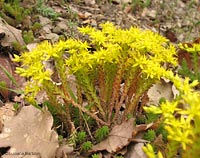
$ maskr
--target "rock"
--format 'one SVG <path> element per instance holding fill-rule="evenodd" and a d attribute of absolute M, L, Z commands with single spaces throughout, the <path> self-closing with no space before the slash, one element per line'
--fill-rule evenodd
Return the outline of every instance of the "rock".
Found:
<path fill-rule="evenodd" d="M 149 17 L 152 19 L 155 19 L 156 18 L 156 14 L 157 14 L 156 10 L 151 10 L 147 8 L 144 8 L 142 13 L 142 17 L 148 16 Z"/>

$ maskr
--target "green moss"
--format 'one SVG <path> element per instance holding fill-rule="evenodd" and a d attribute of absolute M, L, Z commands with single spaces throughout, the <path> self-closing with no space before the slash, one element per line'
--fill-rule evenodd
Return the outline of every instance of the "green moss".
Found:
<path fill-rule="evenodd" d="M 86 132 L 82 131 L 77 133 L 77 138 L 76 138 L 78 143 L 81 143 L 85 141 L 86 139 Z"/>
<path fill-rule="evenodd" d="M 23 31 L 23 37 L 24 41 L 26 44 L 30 43 L 34 41 L 34 38 L 33 31 L 31 30 L 27 31 Z"/>
<path fill-rule="evenodd" d="M 91 149 L 93 145 L 91 141 L 87 141 L 83 143 L 81 147 L 81 151 L 84 152 L 86 152 Z"/>
<path fill-rule="evenodd" d="M 3 6 L 3 12 L 8 15 L 15 19 L 16 24 L 20 24 L 25 18 L 25 17 L 31 13 L 31 9 L 26 9 L 20 6 L 20 1 L 18 0 L 13 0 L 15 1 L 7 2 L 9 3 L 4 2 L 2 8 Z"/>
<path fill-rule="evenodd" d="M 167 135 L 168 135 L 166 130 L 164 126 L 166 125 L 163 123 L 161 123 L 156 130 L 156 135 L 160 135 L 161 134 L 164 142 L 167 142 Z"/>
<path fill-rule="evenodd" d="M 41 29 L 42 27 L 43 26 L 39 23 L 37 22 L 32 25 L 34 26 L 31 26 L 31 30 L 34 32 Z"/>
<path fill-rule="evenodd" d="M 37 0 L 37 4 L 36 8 L 37 12 L 38 12 L 44 16 L 52 18 L 54 20 L 56 20 L 58 18 L 59 14 L 56 12 L 55 12 L 53 8 L 46 6 L 44 0 Z"/>
<path fill-rule="evenodd" d="M 109 128 L 106 126 L 104 126 L 98 129 L 97 130 L 95 136 L 97 142 L 99 142 L 106 138 L 108 136 L 109 132 Z"/>
<path fill-rule="evenodd" d="M 98 154 L 94 154 L 93 153 L 92 158 L 100 158 L 102 157 Z"/>
<path fill-rule="evenodd" d="M 151 142 L 155 139 L 156 135 L 155 131 L 150 129 L 151 130 L 149 130 L 144 134 L 143 139 L 144 139 Z"/>
<path fill-rule="evenodd" d="M 155 121 L 159 118 L 160 115 L 152 113 L 146 113 L 146 118 L 145 123 L 148 123 L 146 124 L 151 123 Z"/>

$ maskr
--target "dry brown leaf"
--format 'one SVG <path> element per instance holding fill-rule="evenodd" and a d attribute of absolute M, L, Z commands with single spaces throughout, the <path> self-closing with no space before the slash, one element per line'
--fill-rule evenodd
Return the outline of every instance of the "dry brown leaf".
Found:
<path fill-rule="evenodd" d="M 144 145 L 144 143 L 137 143 L 135 144 L 130 144 L 128 148 L 128 152 L 125 154 L 125 158 L 147 158 L 147 157 L 142 148 Z"/>
<path fill-rule="evenodd" d="M 175 85 L 172 86 L 172 90 L 174 97 L 174 99 L 178 96 L 180 95 L 179 89 L 178 91 L 176 87 L 175 86 Z"/>
<path fill-rule="evenodd" d="M 156 138 L 153 143 L 156 148 L 164 155 L 165 158 L 166 156 L 166 144 L 163 140 L 163 138 L 161 134 L 157 137 Z"/>
<path fill-rule="evenodd" d="M 1 66 L 5 69 L 8 70 L 6 71 L 12 75 L 13 73 L 12 74 L 12 69 L 11 67 L 9 58 L 5 56 L 1 55 L 0 56 L 0 66 Z M 9 78 L 5 73 L 3 69 L 0 67 L 0 82 L 4 82 L 5 83 L 5 87 L 8 88 L 12 88 L 12 82 Z M 0 88 L 0 93 L 3 97 L 5 101 L 7 101 L 9 97 L 9 93 L 8 89 L 6 89 Z"/>
<path fill-rule="evenodd" d="M 88 12 L 82 13 L 83 12 L 78 12 L 78 14 L 79 18 L 84 20 L 90 18 L 88 17 L 92 16 L 92 14 Z"/>
<path fill-rule="evenodd" d="M 0 19 L 0 33 L 4 33 L 5 34 L 4 38 L 2 38 L 0 42 L 1 42 L 2 46 L 12 46 L 12 44 L 17 42 L 18 43 L 21 45 L 24 45 L 25 44 L 23 40 L 21 31 L 15 28 L 8 24 L 1 18 Z"/>
<path fill-rule="evenodd" d="M 26 46 L 28 50 L 29 51 L 33 51 L 36 47 L 38 44 L 39 43 L 30 43 L 26 45 Z"/>
<path fill-rule="evenodd" d="M 38 157 L 47 158 L 51 158 L 55 156 L 56 150 L 58 146 L 58 137 L 57 133 L 53 130 L 52 131 L 53 118 L 49 111 L 47 109 L 43 109 L 42 111 L 32 106 L 26 106 L 21 109 L 21 110 L 18 115 L 14 116 L 12 119 L 5 121 L 3 129 L 1 134 L 0 135 L 0 147 L 6 147 L 10 146 L 11 147 L 8 152 L 6 156 L 6 154 L 1 157 L 4 158 L 29 158 L 31 154 L 31 158 L 40 158 Z M 19 155 L 14 155 L 14 154 L 18 154 Z"/>
<path fill-rule="evenodd" d="M 111 153 L 114 153 L 118 151 L 129 144 L 132 137 L 132 133 L 135 127 L 134 124 L 134 119 L 132 118 L 125 122 L 124 122 L 120 125 L 118 125 L 114 126 L 108 137 L 104 140 L 98 144 L 94 146 L 93 147 L 91 152 L 95 152 L 99 151 L 106 150 Z"/>
<path fill-rule="evenodd" d="M 15 113 L 13 105 L 15 103 L 10 102 L 6 102 L 4 106 L 0 107 L 0 134 L 2 131 L 4 122 L 7 120 L 10 120 L 15 114 Z"/>
<path fill-rule="evenodd" d="M 136 126 L 137 130 L 137 132 L 144 131 L 148 130 L 150 128 L 155 124 L 152 123 L 148 123 L 150 124 L 141 124 Z"/>
<path fill-rule="evenodd" d="M 165 32 L 165 37 L 171 41 L 172 42 L 177 42 L 178 40 L 178 39 L 175 33 L 172 29 L 167 29 Z"/>
<path fill-rule="evenodd" d="M 125 7 L 124 10 L 125 13 L 130 13 L 132 11 L 133 7 L 130 5 L 129 5 Z"/>
<path fill-rule="evenodd" d="M 19 76 L 19 75 L 14 72 L 15 71 L 14 64 L 13 64 L 8 56 L 0 55 L 0 82 L 4 82 L 6 84 L 5 87 L 6 88 L 13 89 L 11 90 L 16 90 L 16 91 L 20 89 L 18 88 L 21 87 L 22 87 L 25 80 L 24 78 Z M 13 93 L 7 89 L 1 88 L 0 89 L 0 94 L 3 96 L 4 100 L 4 101 L 8 101 L 10 97 L 11 98 L 14 94 L 15 96 L 15 93 Z M 6 75 L 5 70 L 14 78 L 17 84 L 17 85 L 15 85 L 10 78 Z M 18 85 L 19 87 L 18 87 L 16 86 Z"/>
<path fill-rule="evenodd" d="M 72 153 L 74 150 L 75 149 L 67 144 L 64 145 L 62 145 L 57 149 L 56 154 L 56 158 L 63 158 L 64 156 L 68 157 L 66 156 L 72 154 Z"/>
<path fill-rule="evenodd" d="M 0 120 L 4 121 L 3 122 L 7 120 L 9 120 L 15 115 L 15 111 L 13 105 L 15 103 L 11 102 L 7 102 L 6 104 L 5 102 L 5 105 L 1 107 L 0 108 Z"/>
<path fill-rule="evenodd" d="M 157 83 L 155 84 L 149 89 L 147 94 L 149 99 L 148 105 L 152 104 L 156 105 L 160 104 L 159 103 L 160 98 L 165 98 L 165 99 L 170 101 L 174 98 L 172 90 L 172 83 L 168 82 L 170 83 L 168 83 L 163 80 L 162 81 L 161 83 Z"/>

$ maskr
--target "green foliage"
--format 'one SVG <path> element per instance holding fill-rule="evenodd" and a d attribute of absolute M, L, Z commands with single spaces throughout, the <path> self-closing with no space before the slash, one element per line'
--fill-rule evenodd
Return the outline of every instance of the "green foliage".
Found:
<path fill-rule="evenodd" d="M 65 36 L 68 38 L 74 38 L 75 37 L 74 30 L 78 25 L 77 21 L 74 20 L 75 18 L 73 20 L 69 19 L 67 23 L 68 28 L 69 26 L 69 31 L 67 32 Z"/>
<path fill-rule="evenodd" d="M 10 80 L 11 81 L 13 81 L 11 82 L 17 86 L 17 83 L 15 79 L 9 71 L 7 71 L 7 69 L 3 66 L 0 64 L 0 68 L 3 72 Z"/>
<path fill-rule="evenodd" d="M 20 6 L 20 0 L 15 0 L 8 2 L 9 3 L 4 2 L 2 8 L 3 6 L 3 12 L 11 16 L 15 19 L 16 23 L 19 24 L 23 21 L 25 17 L 31 13 L 31 10 L 30 9 L 26 9 Z"/>
<path fill-rule="evenodd" d="M 198 72 L 195 72 L 189 68 L 189 67 L 185 59 L 184 58 L 181 65 L 181 69 L 178 70 L 178 73 L 183 76 L 188 77 L 192 80 L 191 81 L 197 80 L 200 81 L 200 72 L 196 71 Z M 198 57 L 194 57 L 197 59 L 198 59 Z M 192 60 L 195 61 L 197 60 Z M 195 65 L 194 63 L 193 65 Z"/>
<path fill-rule="evenodd" d="M 58 113 L 58 108 L 57 108 L 48 101 L 44 101 L 42 104 L 44 108 L 46 106 L 52 115 L 53 117 L 53 123 L 55 127 L 56 127 L 60 126 L 62 118 L 61 120 L 61 116 L 57 115 L 59 112 Z M 38 105 L 33 105 L 37 108 L 40 109 L 42 108 Z M 59 130 L 60 129 L 56 130 L 59 131 Z"/>
<path fill-rule="evenodd" d="M 166 101 L 166 98 L 162 97 L 159 99 L 159 104 L 160 104 Z"/>
<path fill-rule="evenodd" d="M 56 20 L 58 18 L 59 14 L 56 12 L 55 12 L 53 8 L 46 6 L 44 0 L 37 0 L 37 4 L 36 9 L 38 12 L 44 16 L 52 18 L 54 20 Z"/>
<path fill-rule="evenodd" d="M 159 118 L 160 115 L 153 113 L 146 113 L 146 118 L 145 123 L 151 123 L 155 121 Z"/>
<path fill-rule="evenodd" d="M 0 91 L 4 92 L 2 91 L 8 91 L 15 92 L 17 94 L 22 94 L 22 91 L 18 91 L 7 87 L 9 86 L 5 83 L 7 82 L 1 81 L 0 82 Z"/>
<path fill-rule="evenodd" d="M 9 71 L 7 71 L 7 69 L 3 66 L 0 64 L 0 68 L 1 70 L 8 78 L 16 87 L 19 87 L 15 79 Z M 5 81 L 0 81 L 0 90 L 8 90 L 16 93 L 17 94 L 21 94 L 24 93 L 20 90 L 16 90 L 8 87 L 8 86 Z"/>
<path fill-rule="evenodd" d="M 14 103 L 13 106 L 14 110 L 17 111 L 18 111 L 18 110 L 20 107 L 21 106 L 17 103 Z"/>
<path fill-rule="evenodd" d="M 93 153 L 92 158 L 100 158 L 102 157 L 98 154 L 94 154 Z"/>
<path fill-rule="evenodd" d="M 185 59 L 183 59 L 181 67 L 178 72 L 179 74 L 185 76 L 183 77 L 188 77 L 192 80 L 191 81 L 197 80 L 200 81 L 200 77 L 199 62 L 200 48 L 200 44 L 193 44 L 193 46 L 192 47 L 188 47 L 185 43 L 185 45 L 183 44 L 181 44 L 179 45 L 181 49 L 185 50 L 191 55 L 191 59 L 193 60 L 191 60 L 193 67 L 194 68 L 189 68 L 189 67 Z"/>
<path fill-rule="evenodd" d="M 131 2 L 133 12 L 135 12 L 137 10 L 142 9 L 146 7 L 149 7 L 151 3 L 151 0 L 132 0 L 132 4 Z"/>
<path fill-rule="evenodd" d="M 113 158 L 124 158 L 124 156 L 120 155 L 118 155 Z"/>
<path fill-rule="evenodd" d="M 58 136 L 58 141 L 61 142 L 63 141 L 63 136 L 61 135 Z"/>
<path fill-rule="evenodd" d="M 16 50 L 20 52 L 23 52 L 27 50 L 26 45 L 22 45 L 16 41 L 17 42 L 14 42 L 11 44 L 15 51 Z"/>
<path fill-rule="evenodd" d="M 77 13 L 72 10 L 68 5 L 66 8 L 67 15 L 68 17 L 68 19 L 73 21 L 77 19 L 78 17 Z"/>
<path fill-rule="evenodd" d="M 144 134 L 143 139 L 144 139 L 151 142 L 155 139 L 156 135 L 155 131 L 150 129 Z"/>
<path fill-rule="evenodd" d="M 26 44 L 30 43 L 34 41 L 34 38 L 33 31 L 31 30 L 27 31 L 23 31 L 23 37 L 24 41 Z"/>
<path fill-rule="evenodd" d="M 86 152 L 91 149 L 93 145 L 91 141 L 88 141 L 84 142 L 81 146 L 81 150 L 82 152 Z"/>
<path fill-rule="evenodd" d="M 86 139 L 86 132 L 82 131 L 81 132 L 77 132 L 77 138 L 76 138 L 78 143 L 81 143 L 85 141 Z"/>
<path fill-rule="evenodd" d="M 167 142 L 167 134 L 168 136 L 166 129 L 165 128 L 165 124 L 164 123 L 160 123 L 157 129 L 156 130 L 156 135 L 160 135 L 161 134 L 164 142 Z"/>
<path fill-rule="evenodd" d="M 109 132 L 109 130 L 108 126 L 104 126 L 100 128 L 96 131 L 95 137 L 97 141 L 98 142 L 102 141 L 104 139 L 108 136 Z"/>
<path fill-rule="evenodd" d="M 1 81 L 0 84 L 0 90 L 8 89 L 7 88 L 7 86 L 5 82 L 3 81 Z"/>
<path fill-rule="evenodd" d="M 68 144 L 70 144 L 70 145 L 75 147 L 76 145 L 77 137 L 77 133 L 75 129 L 70 135 L 70 137 L 68 139 Z"/>
<path fill-rule="evenodd" d="M 141 115 L 143 116 L 139 115 L 141 116 L 137 116 L 135 121 L 137 125 L 142 124 L 143 124 L 147 121 L 146 120 L 145 116 Z"/>
<path fill-rule="evenodd" d="M 34 32 L 42 28 L 42 25 L 40 23 L 36 22 L 35 22 L 31 28 L 32 31 Z"/>
<path fill-rule="evenodd" d="M 43 104 L 44 107 L 45 105 L 54 117 L 58 112 L 57 110 L 58 110 L 56 107 L 49 102 L 48 101 L 44 101 Z"/>

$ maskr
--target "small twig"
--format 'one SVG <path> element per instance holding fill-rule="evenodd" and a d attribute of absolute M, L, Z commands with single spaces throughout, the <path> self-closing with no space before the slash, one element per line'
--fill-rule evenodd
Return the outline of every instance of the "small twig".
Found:
<path fill-rule="evenodd" d="M 82 112 L 82 111 L 79 112 L 81 113 L 83 120 L 84 118 L 85 123 L 88 133 L 91 138 L 92 141 L 94 141 L 94 137 L 93 137 L 88 124 Z"/>
<path fill-rule="evenodd" d="M 69 95 L 68 97 L 66 96 L 68 101 L 75 107 L 79 108 L 79 110 L 80 110 L 88 115 L 92 118 L 96 120 L 98 122 L 103 125 L 105 125 L 109 126 L 110 124 L 102 120 L 98 117 L 96 117 L 98 116 L 90 112 L 85 108 L 81 106 L 81 105 L 77 103 L 72 99 L 71 98 Z"/>
<path fill-rule="evenodd" d="M 119 65 L 119 68 L 117 72 L 113 83 L 112 92 L 113 92 L 112 94 L 110 106 L 108 117 L 108 120 L 111 121 L 112 112 L 115 106 L 118 101 L 120 88 L 120 84 L 122 79 L 122 75 L 124 71 L 124 64 L 120 64 L 122 65 Z"/>

